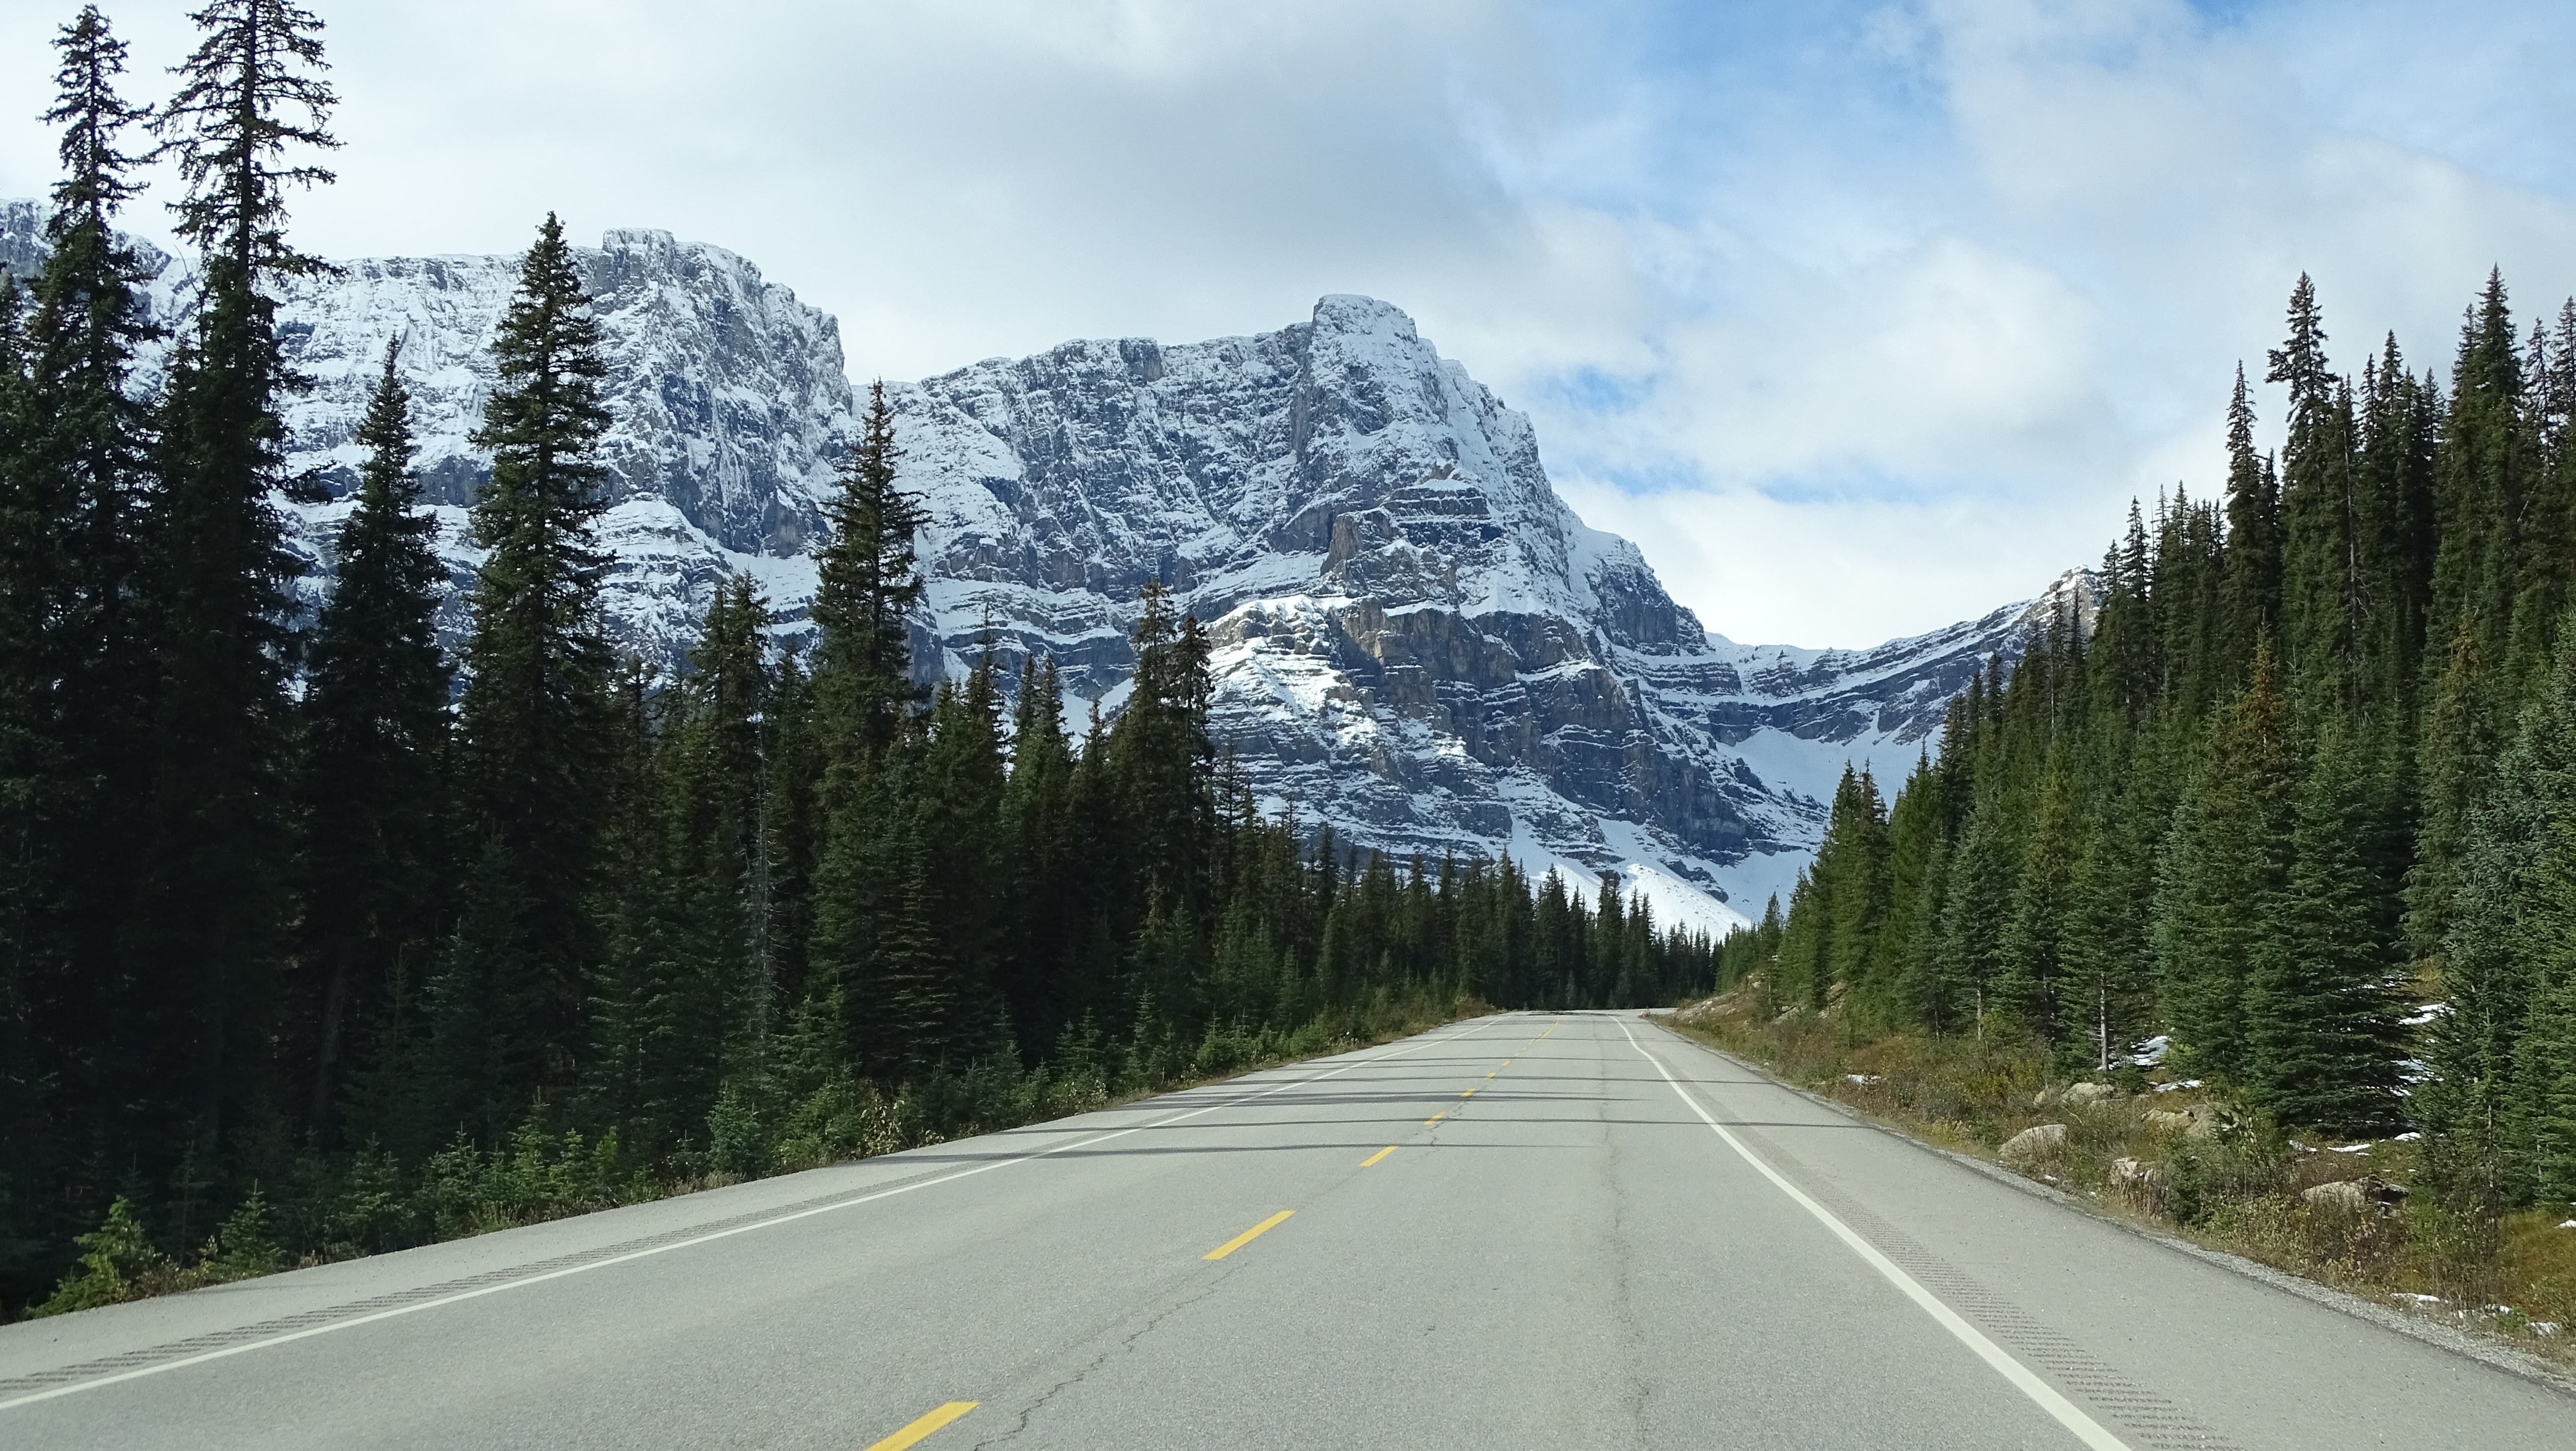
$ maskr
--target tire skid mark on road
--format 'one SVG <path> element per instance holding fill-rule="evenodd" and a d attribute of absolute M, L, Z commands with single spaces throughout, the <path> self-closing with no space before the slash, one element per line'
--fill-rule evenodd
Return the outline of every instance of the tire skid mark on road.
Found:
<path fill-rule="evenodd" d="M 1974 1320 L 2021 1359 L 2044 1370 L 2050 1382 L 2073 1390 L 2131 1432 L 2131 1444 L 2152 1451 L 2237 1451 L 2236 1445 L 2158 1394 L 2136 1384 L 1848 1196 L 1766 1134 L 1745 1126 L 1727 1131 L 1757 1147 L 1776 1171 L 1796 1177 L 1799 1188 L 1842 1220 L 1847 1227 L 1959 1313 Z"/>
<path fill-rule="evenodd" d="M 846 1208 L 1082 1148 L 1238 1106 L 1473 1034 L 1473 1019 L 1466 1028 L 1425 1038 L 1398 1051 L 1373 1053 L 1342 1066 L 1129 1127 L 1080 1136 L 1047 1148 L 966 1168 L 940 1167 L 884 1183 L 684 1226 L 640 1238 L 328 1306 L 34 1372 L 0 1382 L 0 1411 L 114 1384 L 508 1290 Z"/>

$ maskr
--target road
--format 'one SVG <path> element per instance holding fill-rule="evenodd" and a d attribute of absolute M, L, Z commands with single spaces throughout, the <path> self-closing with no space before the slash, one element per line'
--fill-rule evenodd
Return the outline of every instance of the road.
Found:
<path fill-rule="evenodd" d="M 2026 1192 L 1807 1100 L 1632 1014 L 1512 1014 L 1081 1117 L 849 1165 L 137 1304 L 0 1328 L 0 1448 L 703 1447 L 1389 1448 L 2480 1447 L 2576 1446 L 2576 1398 L 2295 1295 Z"/>

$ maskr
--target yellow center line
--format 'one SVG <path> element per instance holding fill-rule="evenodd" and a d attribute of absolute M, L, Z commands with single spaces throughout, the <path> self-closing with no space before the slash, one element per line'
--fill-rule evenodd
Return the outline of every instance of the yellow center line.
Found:
<path fill-rule="evenodd" d="M 1223 1259 L 1292 1216 L 1294 1211 L 1284 1210 L 1279 1212 L 1206 1254 L 1203 1259 L 1211 1261 Z"/>
<path fill-rule="evenodd" d="M 1395 1146 L 1389 1145 L 1363 1161 L 1360 1167 L 1371 1167 L 1390 1155 L 1395 1151 Z"/>
<path fill-rule="evenodd" d="M 951 1401 L 920 1417 L 893 1434 L 871 1445 L 865 1451 L 904 1451 L 937 1430 L 956 1420 L 977 1407 L 981 1403 L 965 1401 Z"/>
<path fill-rule="evenodd" d="M 1443 1110 L 1425 1121 L 1425 1126 L 1430 1126 L 1435 1125 L 1447 1117 L 1447 1111 Z"/>
<path fill-rule="evenodd" d="M 1470 1097 L 1478 1090 L 1472 1087 L 1462 1092 L 1460 1096 L 1463 1098 Z"/>
<path fill-rule="evenodd" d="M 1485 1077 L 1488 1079 L 1496 1078 L 1498 1071 L 1488 1073 Z"/>

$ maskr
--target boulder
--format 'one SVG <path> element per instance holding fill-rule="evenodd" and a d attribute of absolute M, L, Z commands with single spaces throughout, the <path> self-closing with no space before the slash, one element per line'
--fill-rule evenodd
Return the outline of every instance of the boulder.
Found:
<path fill-rule="evenodd" d="M 2052 1085 L 2044 1088 L 2034 1095 L 2032 1102 L 2034 1108 L 2044 1110 L 2055 1107 L 2060 1103 L 2067 1091 L 2063 1085 Z"/>
<path fill-rule="evenodd" d="M 2217 1138 L 2241 1126 L 2245 1120 L 2238 1111 L 2223 1103 L 2201 1102 L 2176 1110 L 2151 1110 L 2143 1116 L 2147 1126 L 2154 1131 L 2179 1134 L 2196 1139 Z"/>
<path fill-rule="evenodd" d="M 2037 1125 L 2016 1134 L 2001 1146 L 2000 1155 L 2007 1162 L 2031 1159 L 2056 1151 L 2064 1145 L 2068 1128 L 2063 1122 Z"/>
<path fill-rule="evenodd" d="M 2070 1106 L 2088 1106 L 2120 1098 L 2118 1090 L 2105 1083 L 2087 1081 L 2076 1083 L 2064 1091 L 2063 1102 Z"/>
<path fill-rule="evenodd" d="M 2231 1106 L 2222 1103 L 2207 1102 L 2193 1105 L 2185 1111 L 2193 1118 L 2186 1132 L 2189 1137 L 2200 1139 L 2219 1138 L 2244 1126 L 2244 1116 Z"/>
<path fill-rule="evenodd" d="M 2159 1167 L 2144 1164 L 2136 1158 L 2124 1156 L 2113 1160 L 2110 1166 L 2110 1178 L 2114 1187 L 2130 1190 L 2144 1190 L 2161 1186 L 2166 1176 Z"/>
<path fill-rule="evenodd" d="M 2361 1179 L 2318 1184 L 2300 1192 L 2302 1201 L 2312 1207 L 2348 1213 L 2374 1212 L 2385 1217 L 2407 1196 L 2407 1189 L 2366 1174 Z"/>

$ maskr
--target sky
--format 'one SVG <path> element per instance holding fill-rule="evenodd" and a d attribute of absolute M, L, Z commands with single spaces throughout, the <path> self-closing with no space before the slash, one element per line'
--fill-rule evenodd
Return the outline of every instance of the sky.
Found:
<path fill-rule="evenodd" d="M 1604 4 L 1173 0 L 433 0 L 305 0 L 329 24 L 339 181 L 297 200 L 293 237 L 322 256 L 516 252 L 551 209 L 577 240 L 644 225 L 730 248 L 838 319 L 852 377 L 914 378 L 1079 337 L 1211 338 L 1302 322 L 1321 293 L 1366 292 L 1409 310 L 1424 335 L 1535 422 L 1551 477 L 1590 524 L 1628 535 L 1709 629 L 1741 641 L 1860 646 L 1978 616 L 2100 556 L 2133 500 L 2222 482 L 2221 415 L 2239 362 L 2257 382 L 2296 277 L 2314 276 L 2337 366 L 2351 372 L 2391 329 L 2417 369 L 2447 370 L 2462 310 L 2494 266 L 2526 314 L 2576 290 L 2576 5 L 2132 0 Z M 75 7 L 0 0 L 0 197 L 40 195 L 54 179 L 48 38 Z M 159 100 L 192 36 L 179 0 L 102 0 L 134 51 L 129 97 Z M 166 183 L 133 212 L 133 230 L 166 240 Z M 2277 427 L 2276 391 L 2257 388 L 2267 435 Z"/>

